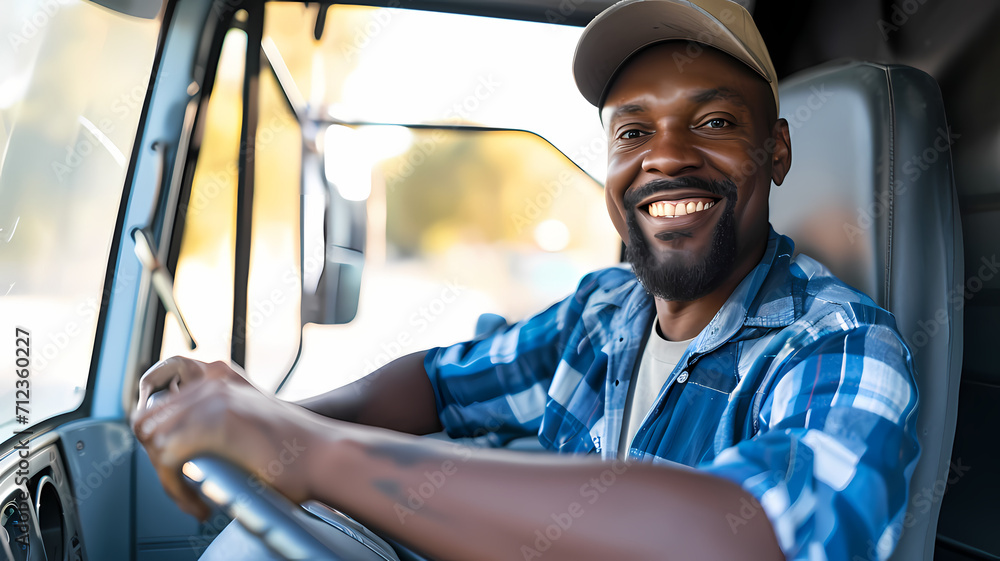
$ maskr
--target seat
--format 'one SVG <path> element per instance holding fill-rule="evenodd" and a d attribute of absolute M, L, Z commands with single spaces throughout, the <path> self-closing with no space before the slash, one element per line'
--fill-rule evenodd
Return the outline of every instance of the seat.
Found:
<path fill-rule="evenodd" d="M 897 326 L 912 350 L 919 397 L 918 436 L 922 452 L 911 481 L 907 513 L 898 529 L 902 535 L 891 560 L 932 560 L 941 497 L 948 483 L 962 363 L 962 304 L 955 301 L 964 280 L 962 234 L 950 152 L 951 139 L 938 86 L 930 76 L 912 67 L 840 60 L 804 71 L 786 79 L 780 86 L 781 116 L 789 121 L 792 146 L 792 167 L 783 185 L 771 188 L 771 222 L 777 231 L 788 235 L 796 242 L 796 250 L 818 259 L 848 283 L 862 290 L 895 315 Z M 864 559 L 885 559 L 875 543 Z"/>

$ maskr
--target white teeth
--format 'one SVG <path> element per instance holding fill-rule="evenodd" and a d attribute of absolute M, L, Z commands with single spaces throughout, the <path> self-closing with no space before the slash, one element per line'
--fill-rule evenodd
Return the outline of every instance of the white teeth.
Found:
<path fill-rule="evenodd" d="M 672 218 L 676 216 L 684 216 L 712 208 L 716 201 L 702 202 L 704 201 L 692 202 L 694 201 L 681 204 L 677 204 L 666 202 L 658 202 L 650 203 L 648 209 L 650 216 L 655 217 L 663 217 Z"/>

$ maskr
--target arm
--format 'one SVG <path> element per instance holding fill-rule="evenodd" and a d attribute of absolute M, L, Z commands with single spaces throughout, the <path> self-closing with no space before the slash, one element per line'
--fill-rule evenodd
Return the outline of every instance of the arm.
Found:
<path fill-rule="evenodd" d="M 375 426 L 418 435 L 441 431 L 441 426 L 436 410 L 434 394 L 423 365 L 426 352 L 418 352 L 397 359 L 365 377 L 345 386 L 299 401 L 297 405 L 323 416 L 350 422 Z M 233 382 L 241 381 L 248 385 L 245 374 L 235 372 L 233 366 L 222 362 L 206 363 L 177 356 L 158 362 L 144 375 L 139 385 L 138 409 L 144 409 L 150 395 L 162 389 L 177 390 L 180 386 L 205 379 L 223 379 Z"/>
<path fill-rule="evenodd" d="M 571 334 L 566 327 L 578 321 L 588 295 L 599 288 L 598 275 L 589 274 L 581 282 L 576 293 L 544 311 L 484 340 L 480 339 L 457 344 L 447 348 L 415 353 L 395 360 L 369 375 L 343 387 L 298 402 L 302 407 L 326 417 L 418 435 L 441 431 L 445 427 L 452 436 L 479 436 L 486 432 L 496 433 L 502 440 L 537 432 L 541 411 L 511 410 L 507 395 L 534 388 L 544 394 L 554 373 L 565 341 Z M 510 356 L 510 349 L 517 349 L 517 360 Z M 442 419 L 438 414 L 446 411 Z"/>
<path fill-rule="evenodd" d="M 725 514 L 738 511 L 749 496 L 735 484 L 690 470 L 648 465 L 608 464 L 592 458 L 507 453 L 421 439 L 384 430 L 329 419 L 264 395 L 243 382 L 212 372 L 208 377 L 185 384 L 163 403 L 137 413 L 134 426 L 167 488 L 186 510 L 203 517 L 209 513 L 180 483 L 177 472 L 184 459 L 206 452 L 217 454 L 255 473 L 294 501 L 316 498 L 348 512 L 368 525 L 440 559 L 548 559 L 781 559 L 766 516 L 755 517 L 743 531 L 732 533 Z M 275 477 L 269 475 L 267 466 L 290 446 L 298 455 Z"/>
<path fill-rule="evenodd" d="M 272 398 L 260 403 L 261 394 L 243 377 L 222 361 L 208 364 L 176 356 L 156 364 L 140 379 L 138 406 L 133 418 L 133 430 L 146 448 L 166 491 L 188 512 L 203 519 L 210 511 L 177 476 L 182 461 L 201 453 L 211 453 L 252 470 L 274 460 L 283 450 L 282 446 L 308 437 L 300 432 L 302 419 L 342 420 L 341 426 L 371 425 L 404 432 L 422 434 L 440 429 L 435 383 L 443 395 L 442 410 L 460 396 L 470 404 L 456 422 L 454 407 L 449 431 L 477 436 L 483 430 L 508 434 L 536 430 L 541 411 L 531 412 L 523 423 L 509 406 L 503 390 L 512 387 L 498 382 L 505 371 L 542 374 L 550 370 L 538 356 L 558 357 L 546 340 L 559 332 L 549 328 L 569 299 L 500 336 L 520 345 L 519 333 L 532 332 L 543 334 L 525 344 L 536 368 L 528 369 L 511 363 L 493 364 L 491 341 L 472 341 L 449 347 L 447 354 L 458 361 L 441 361 L 441 349 L 409 355 L 352 384 L 295 405 Z M 280 489 L 291 498 L 305 501 L 305 477 L 289 479 L 297 483 Z M 230 394 L 228 399 L 204 402 L 204 408 L 191 406 L 191 400 L 204 399 L 223 388 Z M 154 406 L 148 403 L 150 394 L 168 387 L 172 393 Z M 484 368 L 498 383 L 484 385 L 463 382 L 471 377 L 482 383 Z M 548 379 L 520 376 L 517 382 L 532 386 L 544 384 Z M 307 462 L 295 462 L 295 468 L 286 473 L 300 473 Z M 424 363 L 432 364 L 433 375 L 425 369 Z"/>
<path fill-rule="evenodd" d="M 441 431 L 441 425 L 438 417 L 432 388 L 424 368 L 425 352 L 418 352 L 397 359 L 365 377 L 343 387 L 296 402 L 303 407 L 326 417 L 418 435 Z"/>
<path fill-rule="evenodd" d="M 465 448 L 438 442 L 430 444 L 370 429 L 357 429 L 320 439 L 320 455 L 308 479 L 316 484 L 310 494 L 351 513 L 369 525 L 438 559 L 536 560 L 637 559 L 700 560 L 711 559 L 784 560 L 766 516 L 755 517 L 738 533 L 732 532 L 726 518 L 753 498 L 736 484 L 691 470 L 646 464 L 607 463 L 594 458 L 505 453 L 501 451 Z"/>

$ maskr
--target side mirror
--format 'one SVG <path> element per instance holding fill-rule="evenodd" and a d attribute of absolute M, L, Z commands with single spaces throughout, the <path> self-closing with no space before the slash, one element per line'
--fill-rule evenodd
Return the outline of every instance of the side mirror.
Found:
<path fill-rule="evenodd" d="M 353 200 L 344 197 L 344 191 L 328 178 L 341 180 L 337 174 L 330 175 L 330 165 L 336 165 L 337 158 L 331 159 L 328 155 L 337 153 L 344 147 L 325 142 L 317 149 L 303 149 L 301 212 L 300 232 L 302 293 L 301 302 L 301 323 L 330 324 L 342 324 L 351 322 L 357 314 L 363 266 L 367 228 L 366 200 Z M 354 161 L 354 178 L 364 177 L 370 190 L 370 165 L 366 175 L 360 174 Z"/>
<path fill-rule="evenodd" d="M 343 324 L 352 321 L 357 312 L 365 253 L 367 226 L 367 201 L 372 189 L 372 171 L 378 161 L 405 152 L 413 143 L 413 134 L 405 127 L 397 125 L 374 125 L 352 126 L 336 123 L 314 122 L 317 142 L 303 149 L 303 167 L 301 215 L 302 281 L 302 323 Z"/>

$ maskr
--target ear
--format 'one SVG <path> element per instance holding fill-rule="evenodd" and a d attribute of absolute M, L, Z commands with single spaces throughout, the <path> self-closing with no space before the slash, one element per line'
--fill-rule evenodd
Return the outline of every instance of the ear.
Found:
<path fill-rule="evenodd" d="M 782 118 L 776 121 L 772 129 L 772 137 L 775 143 L 773 151 L 771 155 L 772 161 L 772 176 L 771 178 L 775 185 L 781 185 L 790 168 L 792 159 L 789 129 L 787 121 Z"/>

